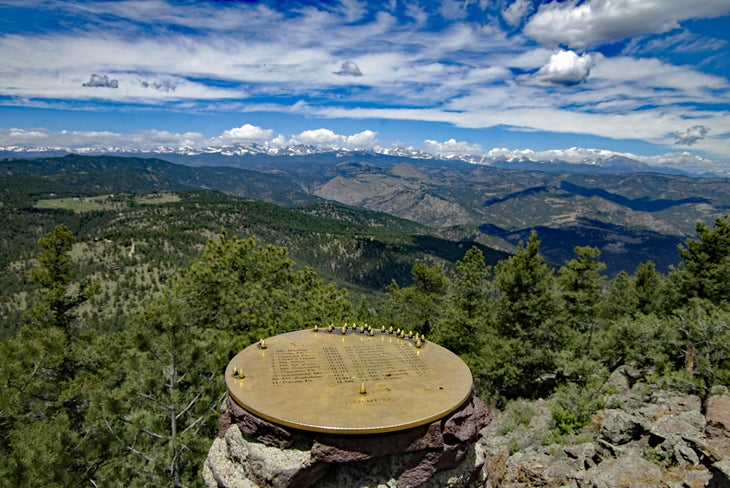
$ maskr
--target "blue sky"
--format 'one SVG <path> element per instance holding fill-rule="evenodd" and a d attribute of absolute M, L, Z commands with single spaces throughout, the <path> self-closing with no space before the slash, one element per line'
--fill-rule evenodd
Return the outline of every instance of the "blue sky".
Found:
<path fill-rule="evenodd" d="M 351 148 L 411 147 L 442 154 L 524 155 L 578 160 L 592 154 L 629 154 L 652 163 L 730 169 L 730 0 L 595 0 L 551 2 L 530 0 L 335 2 L 177 1 L 0 0 L 0 145 L 148 148 L 256 143 L 274 145 L 298 143 Z"/>

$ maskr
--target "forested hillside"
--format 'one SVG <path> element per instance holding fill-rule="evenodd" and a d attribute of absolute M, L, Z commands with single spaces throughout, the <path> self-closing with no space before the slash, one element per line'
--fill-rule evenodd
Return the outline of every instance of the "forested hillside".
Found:
<path fill-rule="evenodd" d="M 57 158 L 0 160 L 4 182 L 36 192 L 53 191 L 59 195 L 74 196 L 83 191 L 94 195 L 124 192 L 144 192 L 192 189 L 216 191 L 291 208 L 330 201 L 365 210 L 375 211 L 422 224 L 428 234 L 456 241 L 472 241 L 510 253 L 535 230 L 539 233 L 545 258 L 557 265 L 571 258 L 574 246 L 592 246 L 600 249 L 610 277 L 622 271 L 633 273 L 638 265 L 651 259 L 663 274 L 678 263 L 677 246 L 693 235 L 695 223 L 710 224 L 730 209 L 730 178 L 705 178 L 645 172 L 611 172 L 577 166 L 568 172 L 564 166 L 542 165 L 545 169 L 528 170 L 467 163 L 463 161 L 430 160 L 352 152 L 330 153 L 301 156 L 254 156 L 238 158 L 214 154 L 191 157 L 166 155 L 182 165 L 161 160 L 111 156 L 68 156 Z"/>
<path fill-rule="evenodd" d="M 119 192 L 112 181 L 85 186 L 89 180 L 78 179 L 72 189 L 67 181 L 15 172 L 2 177 L 2 338 L 0 354 L 0 480 L 8 486 L 201 486 L 199 471 L 216 430 L 226 364 L 237 351 L 260 338 L 313 325 L 367 323 L 416 331 L 458 353 L 472 369 L 477 393 L 495 409 L 521 398 L 546 398 L 551 408 L 551 440 L 576 434 L 604 404 L 605 392 L 597 388 L 615 367 L 628 364 L 645 371 L 652 388 L 691 392 L 705 399 L 713 386 L 730 384 L 730 214 L 709 225 L 699 224 L 677 253 L 678 266 L 662 274 L 651 260 L 609 279 L 599 248 L 577 245 L 572 258 L 558 264 L 545 261 L 538 233 L 525 238 L 512 255 L 498 254 L 483 246 L 439 239 L 415 223 L 325 203 L 289 209 L 212 192 L 142 190 L 145 184 Z"/>

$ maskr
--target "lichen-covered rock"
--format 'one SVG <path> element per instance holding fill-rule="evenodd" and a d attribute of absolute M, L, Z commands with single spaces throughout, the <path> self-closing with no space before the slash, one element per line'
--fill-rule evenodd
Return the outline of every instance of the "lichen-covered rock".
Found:
<path fill-rule="evenodd" d="M 480 431 L 490 422 L 487 408 L 481 400 L 472 395 L 463 406 L 444 418 L 422 426 L 390 433 L 361 435 L 328 435 L 283 428 L 251 415 L 229 399 L 222 410 L 220 428 L 221 436 L 213 443 L 203 469 L 203 479 L 209 488 L 248 488 L 252 487 L 283 488 L 377 487 L 384 486 L 436 488 L 440 487 L 459 488 L 482 483 L 486 480 L 485 455 L 483 447 L 477 443 Z"/>
<path fill-rule="evenodd" d="M 666 487 L 660 467 L 646 460 L 638 452 L 633 455 L 616 459 L 608 460 L 585 472 L 579 485 L 583 488 L 662 488 Z"/>
<path fill-rule="evenodd" d="M 207 457 L 203 476 L 207 485 L 224 488 L 247 488 L 251 486 L 259 487 L 282 488 L 309 486 L 321 476 L 328 466 L 313 459 L 310 452 L 297 449 L 273 447 L 259 442 L 246 440 L 237 425 L 233 424 L 227 430 L 223 439 L 216 439 Z"/>
<path fill-rule="evenodd" d="M 640 436 L 652 425 L 644 418 L 632 415 L 620 409 L 611 409 L 606 411 L 601 426 L 600 435 L 609 442 L 613 444 L 624 444 Z"/>
<path fill-rule="evenodd" d="M 292 432 L 277 425 L 255 416 L 250 413 L 237 404 L 228 394 L 221 410 L 221 416 L 219 424 L 219 436 L 223 436 L 229 427 L 233 424 L 238 426 L 243 435 L 254 438 L 267 445 L 279 447 L 288 447 L 294 442 L 294 436 Z"/>

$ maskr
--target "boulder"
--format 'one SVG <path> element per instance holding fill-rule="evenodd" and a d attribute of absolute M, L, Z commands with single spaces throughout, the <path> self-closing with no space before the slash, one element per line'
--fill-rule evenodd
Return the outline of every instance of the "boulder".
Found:
<path fill-rule="evenodd" d="M 661 440 L 667 440 L 684 437 L 697 438 L 704 435 L 705 422 L 705 418 L 700 412 L 692 410 L 692 411 L 666 415 L 659 418 L 651 424 L 650 434 L 655 437 Z"/>
<path fill-rule="evenodd" d="M 607 460 L 583 473 L 580 486 L 594 488 L 640 488 L 667 487 L 662 479 L 663 475 L 662 470 L 656 465 L 646 460 L 638 452 L 633 455 L 624 456 L 620 458 Z"/>
<path fill-rule="evenodd" d="M 694 449 L 685 439 L 699 438 L 704 436 L 705 418 L 700 412 L 692 410 L 663 416 L 656 420 L 652 425 L 650 432 L 649 445 L 654 448 L 654 452 L 661 458 L 665 459 L 675 464 L 689 463 L 696 466 L 700 461 Z"/>
<path fill-rule="evenodd" d="M 620 393 L 627 393 L 631 388 L 642 376 L 641 372 L 637 369 L 630 365 L 621 365 L 614 370 L 606 381 L 605 383 L 605 387 L 611 387 Z"/>
<path fill-rule="evenodd" d="M 620 409 L 611 409 L 606 411 L 601 425 L 600 434 L 602 438 L 613 444 L 624 444 L 639 437 L 650 428 L 649 422 L 642 418 L 630 414 Z"/>
<path fill-rule="evenodd" d="M 247 488 L 251 487 L 282 488 L 309 486 L 320 477 L 327 468 L 326 464 L 316 462 L 309 452 L 296 449 L 284 449 L 246 440 L 237 425 L 233 424 L 226 432 L 223 439 L 217 438 L 210 450 L 203 469 L 203 477 L 207 486 L 223 488 Z"/>
<path fill-rule="evenodd" d="M 712 476 L 706 488 L 730 488 L 730 460 L 724 460 L 713 464 L 711 468 Z"/>
<path fill-rule="evenodd" d="M 260 418 L 250 413 L 237 404 L 229 395 L 226 395 L 226 399 L 223 403 L 219 425 L 219 436 L 224 436 L 227 430 L 232 424 L 237 425 L 243 435 L 256 439 L 264 444 L 283 448 L 291 445 L 294 440 L 294 436 L 292 432 L 277 425 Z"/>
<path fill-rule="evenodd" d="M 317 435 L 311 448 L 312 455 L 317 459 L 326 463 L 342 463 L 367 460 L 396 453 L 407 453 L 425 450 L 442 450 L 444 446 L 440 420 L 430 424 L 405 431 L 375 435 L 357 436 Z"/>
<path fill-rule="evenodd" d="M 594 443 L 589 442 L 576 445 L 569 445 L 564 447 L 563 450 L 569 458 L 578 460 L 580 466 L 586 470 L 596 466 L 602 460 L 597 447 Z"/>
<path fill-rule="evenodd" d="M 722 437 L 720 436 L 730 437 L 730 395 L 716 395 L 710 397 L 707 402 L 706 415 L 706 424 L 707 434 L 714 437 Z"/>

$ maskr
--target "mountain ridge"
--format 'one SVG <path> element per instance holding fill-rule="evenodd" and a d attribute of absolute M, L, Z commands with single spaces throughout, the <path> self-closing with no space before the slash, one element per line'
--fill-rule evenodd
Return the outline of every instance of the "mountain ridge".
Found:
<path fill-rule="evenodd" d="M 677 247 L 693 236 L 698 222 L 710 225 L 730 208 L 730 178 L 703 178 L 655 173 L 583 173 L 508 169 L 453 160 L 421 160 L 368 153 L 340 154 L 327 153 L 288 157 L 269 156 L 245 167 L 227 166 L 190 166 L 155 158 L 68 155 L 62 158 L 6 159 L 0 165 L 0 171 L 8 178 L 17 178 L 20 172 L 56 171 L 57 191 L 71 193 L 83 187 L 96 192 L 193 189 L 213 190 L 287 207 L 299 207 L 328 201 L 409 220 L 432 229 L 433 234 L 455 241 L 473 241 L 501 251 L 512 251 L 535 230 L 542 241 L 541 251 L 551 262 L 560 263 L 572 258 L 575 246 L 591 246 L 600 249 L 610 276 L 622 271 L 632 273 L 638 264 L 652 260 L 662 272 L 679 262 Z"/>
<path fill-rule="evenodd" d="M 147 150 L 133 149 L 115 146 L 102 148 L 92 147 L 45 146 L 0 146 L 0 157 L 30 157 L 61 156 L 67 154 L 96 155 L 111 155 L 129 157 L 159 157 L 192 166 L 207 165 L 233 165 L 260 164 L 262 156 L 275 158 L 330 155 L 337 158 L 376 156 L 403 158 L 425 161 L 456 162 L 529 170 L 592 173 L 621 172 L 625 173 L 646 172 L 698 176 L 730 176 L 730 174 L 703 171 L 689 172 L 672 163 L 651 164 L 617 153 L 608 151 L 586 150 L 589 154 L 572 161 L 562 158 L 533 158 L 523 155 L 509 155 L 433 153 L 412 148 L 385 148 L 353 149 L 330 146 L 318 146 L 302 144 L 283 145 L 279 146 L 253 143 L 245 144 L 234 144 L 202 147 L 184 146 L 176 147 L 162 146 Z M 572 148 L 564 153 L 578 152 L 578 148 Z M 691 157 L 693 162 L 697 157 Z"/>

